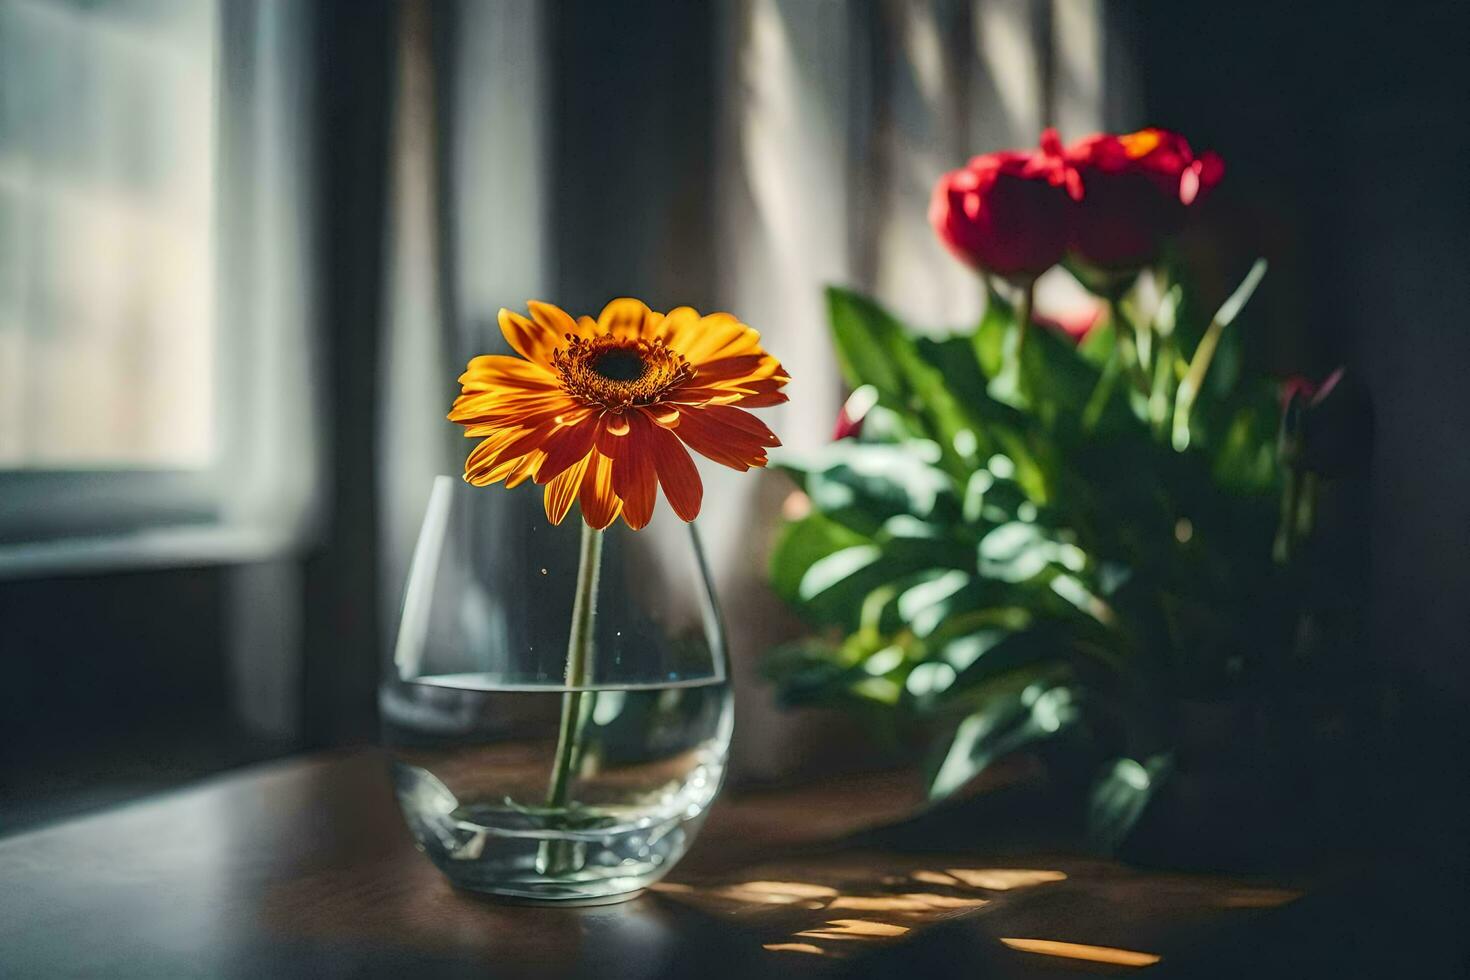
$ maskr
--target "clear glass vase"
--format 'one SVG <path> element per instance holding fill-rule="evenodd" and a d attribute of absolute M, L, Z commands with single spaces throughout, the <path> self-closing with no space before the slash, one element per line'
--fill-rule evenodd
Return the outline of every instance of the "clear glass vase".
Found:
<path fill-rule="evenodd" d="M 575 507 L 561 526 L 551 526 L 533 489 L 477 488 L 440 476 L 434 486 L 412 563 L 394 658 L 380 688 L 381 717 L 399 803 L 419 848 L 458 886 L 521 901 L 587 904 L 629 897 L 667 873 L 689 846 L 722 782 L 732 724 L 732 707 L 723 634 L 708 573 L 694 529 L 665 509 L 636 533 L 619 522 L 601 533 L 585 527 Z"/>

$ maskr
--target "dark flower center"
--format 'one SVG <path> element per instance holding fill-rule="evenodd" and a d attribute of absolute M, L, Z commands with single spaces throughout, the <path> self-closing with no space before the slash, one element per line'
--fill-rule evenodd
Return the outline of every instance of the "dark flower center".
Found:
<path fill-rule="evenodd" d="M 646 406 L 660 403 L 668 393 L 691 379 L 695 372 L 682 355 L 668 348 L 663 340 L 615 338 L 607 335 L 590 338 L 567 335 L 567 345 L 555 350 L 551 357 L 564 391 L 583 402 L 609 411 L 620 412 L 632 405 Z"/>
<path fill-rule="evenodd" d="M 636 381 L 645 374 L 647 367 L 641 356 L 634 350 L 614 348 L 603 352 L 591 366 L 592 370 L 602 377 L 614 381 Z"/>

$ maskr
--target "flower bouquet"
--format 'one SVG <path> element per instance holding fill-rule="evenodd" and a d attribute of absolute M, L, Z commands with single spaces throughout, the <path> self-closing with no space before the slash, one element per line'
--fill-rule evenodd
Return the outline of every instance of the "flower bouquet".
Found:
<path fill-rule="evenodd" d="M 830 446 L 774 460 L 804 491 L 804 513 L 783 525 L 769 565 L 774 588 L 816 629 L 813 636 L 774 651 L 766 667 L 788 703 L 840 705 L 870 714 L 878 729 L 930 745 L 926 776 L 931 799 L 948 798 L 1004 757 L 1026 751 L 1043 757 L 1054 779 L 1068 786 L 1100 847 L 1121 845 L 1180 760 L 1197 704 L 1246 704 L 1247 728 L 1281 681 L 1305 613 L 1297 557 L 1313 530 L 1318 479 L 1307 442 L 1334 382 L 1286 386 L 1249 366 L 1235 324 L 1266 270 L 1259 260 L 1218 309 L 1201 310 L 1169 242 L 1219 183 L 1225 168 L 1214 154 L 1195 155 L 1181 136 L 1153 129 L 1121 136 L 1098 135 L 1065 148 L 1050 130 L 1037 150 L 982 155 L 938 181 L 929 216 L 943 244 L 985 278 L 989 300 L 980 323 L 942 337 L 913 331 L 873 301 L 843 288 L 828 290 L 832 337 L 850 393 Z M 1080 339 L 1042 324 L 1032 311 L 1036 280 L 1058 265 L 1073 274 L 1106 312 Z"/>

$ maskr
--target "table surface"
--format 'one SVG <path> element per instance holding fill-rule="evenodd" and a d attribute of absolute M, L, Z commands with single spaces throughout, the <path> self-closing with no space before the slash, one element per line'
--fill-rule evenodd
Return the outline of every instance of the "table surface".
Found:
<path fill-rule="evenodd" d="M 1137 871 L 1080 854 L 983 846 L 954 851 L 892 846 L 863 828 L 891 824 L 914 806 L 912 780 L 896 774 L 823 780 L 797 790 L 745 792 L 721 800 L 688 857 L 662 884 L 629 902 L 597 908 L 551 909 L 508 906 L 452 888 L 414 848 L 395 808 L 381 755 L 364 751 L 293 759 L 227 774 L 185 789 L 0 840 L 0 977 L 595 976 L 602 978 L 815 976 L 1048 977 L 1081 972 L 1234 975 L 1253 942 L 1270 944 L 1275 964 L 1303 961 L 1300 887 L 1278 881 Z"/>

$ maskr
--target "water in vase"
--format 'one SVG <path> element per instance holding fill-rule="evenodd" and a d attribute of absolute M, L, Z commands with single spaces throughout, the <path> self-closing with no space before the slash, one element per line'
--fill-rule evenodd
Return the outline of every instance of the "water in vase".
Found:
<path fill-rule="evenodd" d="M 591 899 L 628 893 L 656 881 L 679 859 L 697 831 L 723 777 L 731 720 L 730 692 L 723 679 L 570 692 L 552 687 L 493 689 L 475 675 L 441 675 L 386 687 L 382 693 L 383 740 L 392 754 L 394 783 L 400 806 L 418 845 L 458 885 L 529 900 Z M 563 710 L 578 720 L 579 732 L 562 803 L 551 790 Z"/>

